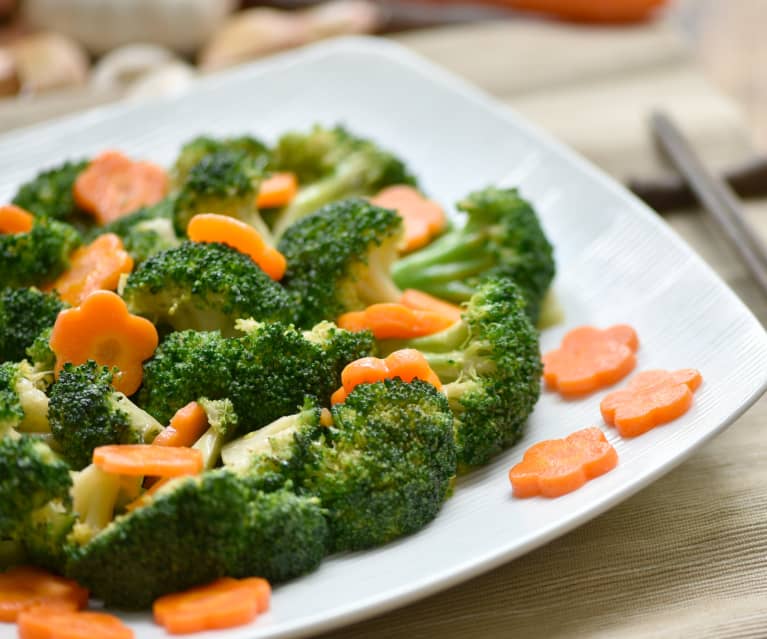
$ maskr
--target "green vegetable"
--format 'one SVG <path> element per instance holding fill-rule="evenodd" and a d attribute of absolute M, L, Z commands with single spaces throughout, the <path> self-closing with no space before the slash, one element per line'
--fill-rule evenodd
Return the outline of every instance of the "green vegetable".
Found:
<path fill-rule="evenodd" d="M 426 247 L 399 260 L 392 268 L 393 279 L 400 288 L 414 288 L 454 303 L 467 302 L 474 293 L 481 279 L 490 275 L 508 275 L 516 282 L 527 304 L 528 313 L 533 321 L 537 321 L 541 303 L 555 274 L 553 252 L 532 206 L 520 197 L 516 189 L 502 189 L 491 187 L 471 194 L 457 206 L 468 215 L 464 225 L 445 234 Z"/>
<path fill-rule="evenodd" d="M 50 339 L 52 334 L 53 326 L 50 326 L 40 332 L 40 333 L 26 350 L 27 357 L 34 365 L 36 371 L 47 373 L 52 377 L 56 361 L 56 356 L 50 346 Z"/>
<path fill-rule="evenodd" d="M 34 288 L 16 289 L 6 287 L 0 290 L 0 361 L 19 361 L 23 359 L 27 348 L 31 347 L 41 332 L 53 326 L 58 314 L 67 305 L 61 301 L 56 293 L 44 293 Z"/>
<path fill-rule="evenodd" d="M 155 419 L 132 403 L 125 395 L 114 390 L 112 386 L 113 373 L 108 368 L 98 366 L 93 360 L 81 365 L 65 364 L 56 383 L 52 386 L 48 414 L 51 430 L 62 455 L 76 468 L 82 468 L 90 463 L 94 447 L 111 444 L 151 443 L 163 427 Z"/>
<path fill-rule="evenodd" d="M 274 164 L 277 170 L 295 172 L 302 187 L 292 202 L 278 213 L 274 228 L 275 237 L 281 237 L 291 225 L 303 217 L 334 201 L 356 196 L 372 195 L 386 186 L 396 184 L 416 184 L 415 178 L 411 175 L 403 162 L 391 153 L 380 148 L 374 142 L 357 136 L 340 126 L 329 129 L 316 125 L 307 133 L 293 132 L 281 136 L 274 153 Z"/>
<path fill-rule="evenodd" d="M 22 185 L 12 200 L 13 203 L 38 217 L 45 217 L 75 223 L 80 223 L 87 219 L 74 201 L 73 194 L 73 186 L 78 176 L 88 165 L 87 159 L 78 161 L 67 161 L 58 166 L 41 172 L 32 180 Z"/>
<path fill-rule="evenodd" d="M 397 257 L 397 247 L 404 231 L 401 218 L 393 211 L 373 206 L 364 200 L 355 198 L 331 204 L 304 218 L 289 228 L 277 246 L 287 259 L 287 270 L 282 282 L 299 307 L 298 323 L 302 326 L 309 326 L 323 320 L 334 320 L 344 312 L 361 309 L 371 304 L 385 302 L 398 302 L 401 293 L 391 280 L 389 269 Z"/>
<path fill-rule="evenodd" d="M 47 415 L 48 411 L 48 399 L 42 387 L 43 375 L 34 370 L 28 362 L 24 361 L 18 363 L 7 362 L 0 365 L 0 439 L 11 431 L 45 434 L 50 432 Z"/>
<path fill-rule="evenodd" d="M 139 265 L 128 278 L 122 294 L 131 312 L 145 316 L 156 324 L 168 324 L 176 330 L 219 330 L 226 335 L 233 335 L 235 320 L 242 318 L 253 318 L 266 321 L 291 321 L 294 313 L 289 296 L 282 286 L 265 274 L 251 258 L 223 244 L 184 242 L 178 247 L 158 253 Z"/>
<path fill-rule="evenodd" d="M 67 540 L 76 521 L 76 516 L 72 511 L 69 502 L 69 494 L 62 499 L 53 500 L 35 511 L 25 518 L 18 531 L 17 538 L 21 540 L 28 563 L 58 573 L 64 572 L 66 562 L 66 552 Z"/>
<path fill-rule="evenodd" d="M 173 185 L 177 189 L 182 187 L 192 169 L 205 157 L 222 151 L 226 151 L 245 154 L 259 166 L 265 167 L 270 159 L 270 152 L 267 146 L 257 139 L 249 136 L 219 139 L 208 136 L 200 136 L 190 141 L 183 146 L 171 172 Z"/>
<path fill-rule="evenodd" d="M 206 414 L 209 426 L 205 433 L 198 439 L 193 448 L 201 451 L 205 469 L 211 469 L 216 466 L 219 460 L 222 447 L 237 431 L 239 420 L 230 399 L 212 400 L 201 397 L 198 401 Z"/>

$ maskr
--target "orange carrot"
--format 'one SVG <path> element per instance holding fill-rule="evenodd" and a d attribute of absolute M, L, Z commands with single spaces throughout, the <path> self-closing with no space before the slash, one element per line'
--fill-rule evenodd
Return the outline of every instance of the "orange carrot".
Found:
<path fill-rule="evenodd" d="M 434 385 L 438 390 L 442 390 L 442 385 L 438 377 L 432 370 L 423 354 L 419 351 L 415 349 L 401 349 L 390 354 L 384 360 L 390 373 L 390 377 L 398 377 L 406 382 L 410 382 L 415 379 L 420 379 Z"/>
<path fill-rule="evenodd" d="M 53 610 L 41 606 L 20 614 L 18 621 L 19 639 L 134 639 L 134 632 L 115 616 L 99 612 L 85 612 Z"/>
<path fill-rule="evenodd" d="M 131 444 L 129 445 L 108 445 L 95 448 L 93 454 L 93 462 L 95 466 L 108 473 L 130 476 L 176 477 L 196 474 L 202 471 L 204 466 L 202 454 L 199 450 L 185 447 L 172 447 L 141 444 Z"/>
<path fill-rule="evenodd" d="M 70 266 L 58 279 L 46 287 L 46 290 L 57 290 L 63 300 L 72 305 L 78 305 L 91 293 L 97 290 L 116 290 L 121 276 L 132 271 L 134 264 L 132 257 L 125 251 L 122 241 L 116 234 L 107 233 L 98 237 L 89 245 L 76 249 L 70 257 Z"/>
<path fill-rule="evenodd" d="M 672 372 L 661 370 L 652 370 L 639 373 L 629 381 L 626 388 L 612 392 L 603 399 L 600 405 L 601 412 L 605 422 L 616 427 L 622 437 L 634 437 L 642 434 L 659 425 L 675 420 L 686 412 L 692 404 L 693 394 L 701 384 L 702 378 L 699 372 L 693 369 L 683 369 Z"/>
<path fill-rule="evenodd" d="M 187 228 L 187 233 L 190 240 L 197 242 L 218 242 L 223 243 L 251 257 L 261 268 L 268 275 L 275 280 L 280 280 L 284 275 L 286 268 L 286 261 L 284 256 L 276 249 L 265 242 L 257 230 L 249 225 L 232 217 L 215 214 L 198 214 L 191 218 Z"/>
<path fill-rule="evenodd" d="M 582 395 L 613 384 L 631 372 L 637 363 L 635 354 L 639 345 L 636 333 L 629 325 L 616 325 L 603 330 L 587 326 L 576 328 L 566 334 L 559 349 L 548 352 L 543 356 L 544 370 L 544 379 L 550 388 L 558 390 L 564 396 Z"/>
<path fill-rule="evenodd" d="M 347 391 L 351 391 L 355 386 L 365 383 L 374 383 L 388 378 L 389 370 L 385 361 L 375 357 L 363 357 L 349 364 L 343 369 L 341 377 L 342 385 Z"/>
<path fill-rule="evenodd" d="M 539 495 L 547 497 L 557 497 L 578 489 L 588 481 L 611 470 L 617 465 L 618 459 L 617 453 L 599 428 L 593 427 L 575 432 L 566 438 L 543 441 L 532 446 L 525 453 L 522 461 L 514 466 L 509 473 L 514 495 L 521 498 Z"/>
<path fill-rule="evenodd" d="M 0 206 L 0 235 L 7 234 L 15 234 L 28 233 L 32 229 L 34 222 L 34 216 L 23 209 L 10 203 L 9 205 Z"/>
<path fill-rule="evenodd" d="M 283 206 L 289 203 L 295 196 L 298 190 L 298 183 L 296 175 L 290 172 L 276 172 L 264 180 L 260 185 L 259 191 L 256 202 L 257 208 L 270 208 Z"/>
<path fill-rule="evenodd" d="M 320 415 L 320 424 L 325 427 L 333 426 L 333 420 L 332 413 L 326 408 L 322 408 Z"/>
<path fill-rule="evenodd" d="M 342 385 L 331 395 L 331 405 L 333 405 L 344 402 L 348 396 L 348 393 Z"/>
<path fill-rule="evenodd" d="M 75 610 L 85 607 L 88 601 L 88 592 L 74 581 L 57 576 L 37 568 L 23 566 L 12 568 L 0 574 L 0 622 L 12 622 L 17 620 L 18 615 L 24 611 L 37 606 L 44 606 L 52 608 Z"/>
<path fill-rule="evenodd" d="M 153 607 L 155 621 L 171 634 L 183 634 L 241 626 L 251 622 L 260 613 L 268 610 L 271 588 L 266 580 L 259 578 L 251 578 L 239 580 L 228 578 L 221 578 L 209 584 L 178 593 L 167 595 L 156 600 Z"/>
<path fill-rule="evenodd" d="M 352 331 L 371 330 L 376 339 L 405 339 L 433 334 L 442 331 L 454 323 L 454 319 L 433 311 L 415 310 L 401 304 L 389 303 L 373 304 L 362 311 L 351 312 L 341 315 L 337 320 L 337 325 L 341 328 Z"/>
<path fill-rule="evenodd" d="M 50 346 L 56 356 L 55 372 L 57 376 L 67 362 L 77 365 L 93 360 L 102 365 L 119 369 L 112 382 L 115 388 L 127 395 L 132 395 L 140 386 L 143 375 L 142 362 L 153 354 L 158 344 L 157 330 L 150 321 L 129 313 L 125 302 L 117 294 L 107 291 L 97 291 L 89 296 L 80 307 L 63 310 L 56 318 L 50 340 Z"/>
<path fill-rule="evenodd" d="M 79 207 L 93 216 L 100 225 L 105 225 L 143 206 L 153 205 L 162 200 L 168 191 L 169 181 L 165 170 L 152 163 L 134 161 L 117 151 L 107 151 L 93 159 L 85 170 L 77 177 L 73 189 L 73 194 L 75 201 Z"/>
<path fill-rule="evenodd" d="M 160 446 L 181 446 L 188 447 L 193 445 L 204 433 L 209 426 L 206 412 L 198 402 L 193 401 L 178 410 L 171 419 L 168 426 L 153 440 L 153 445 Z"/>
<path fill-rule="evenodd" d="M 426 293 L 413 289 L 406 289 L 400 298 L 399 303 L 415 310 L 433 311 L 451 319 L 455 322 L 460 321 L 462 313 L 462 309 L 460 307 L 432 296 Z"/>
<path fill-rule="evenodd" d="M 641 21 L 651 16 L 652 12 L 665 4 L 667 0 L 489 0 L 493 3 L 507 5 L 516 9 L 527 10 L 551 14 L 562 19 L 583 22 L 610 23 L 623 23 Z"/>
<path fill-rule="evenodd" d="M 403 219 L 405 230 L 404 244 L 400 247 L 402 252 L 409 252 L 422 247 L 445 228 L 446 218 L 444 211 L 439 204 L 426 198 L 413 187 L 406 185 L 394 185 L 384 189 L 371 199 L 372 203 L 378 206 L 396 210 Z"/>

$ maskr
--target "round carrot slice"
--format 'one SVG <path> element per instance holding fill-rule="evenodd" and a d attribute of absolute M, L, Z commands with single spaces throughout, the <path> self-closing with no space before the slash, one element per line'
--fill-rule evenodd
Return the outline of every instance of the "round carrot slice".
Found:
<path fill-rule="evenodd" d="M 405 230 L 404 240 L 400 249 L 404 252 L 409 252 L 422 247 L 443 230 L 446 224 L 446 217 L 443 209 L 439 204 L 426 198 L 416 189 L 408 185 L 394 185 L 386 188 L 371 199 L 371 203 L 381 207 L 395 210 L 403 219 Z"/>
<path fill-rule="evenodd" d="M 65 611 L 41 607 L 23 613 L 19 616 L 18 623 L 19 639 L 134 639 L 134 633 L 118 618 L 109 614 L 98 612 L 81 612 Z"/>
<path fill-rule="evenodd" d="M 385 362 L 379 358 L 371 357 L 365 357 L 352 362 L 346 366 L 342 372 L 341 380 L 343 387 L 347 392 L 351 392 L 356 385 L 364 383 L 372 383 L 386 379 L 389 374 L 389 370 Z"/>
<path fill-rule="evenodd" d="M 34 216 L 23 209 L 10 203 L 9 205 L 0 206 L 0 235 L 5 234 L 16 234 L 27 233 L 32 230 L 34 222 Z"/>
<path fill-rule="evenodd" d="M 85 607 L 88 601 L 88 591 L 80 586 L 74 581 L 57 576 L 37 568 L 24 566 L 13 568 L 0 574 L 0 622 L 15 622 L 20 613 L 37 606 L 45 606 L 51 608 L 76 610 Z"/>
<path fill-rule="evenodd" d="M 290 172 L 276 172 L 264 180 L 260 185 L 256 203 L 258 208 L 271 208 L 285 206 L 294 198 L 298 190 L 298 183 L 296 175 Z"/>
<path fill-rule="evenodd" d="M 95 448 L 93 454 L 93 464 L 107 473 L 132 476 L 174 477 L 197 474 L 203 470 L 204 465 L 201 451 L 192 448 L 182 447 L 171 447 L 140 444 L 108 445 Z"/>

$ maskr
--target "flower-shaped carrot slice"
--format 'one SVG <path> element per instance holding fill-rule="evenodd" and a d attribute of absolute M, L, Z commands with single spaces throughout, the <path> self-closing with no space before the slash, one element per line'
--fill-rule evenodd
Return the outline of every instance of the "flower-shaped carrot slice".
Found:
<path fill-rule="evenodd" d="M 415 310 L 423 310 L 436 312 L 446 317 L 450 317 L 455 322 L 461 321 L 462 309 L 458 306 L 432 296 L 424 292 L 413 289 L 406 289 L 402 294 L 399 303 Z"/>
<path fill-rule="evenodd" d="M 613 384 L 623 378 L 633 370 L 636 364 L 636 352 L 639 346 L 636 332 L 628 325 L 617 325 L 603 330 L 587 326 L 572 329 L 564 338 L 560 347 L 543 355 L 544 371 L 544 379 L 548 386 L 566 396 L 582 395 Z"/>
<path fill-rule="evenodd" d="M 294 198 L 298 190 L 298 184 L 296 174 L 289 172 L 276 172 L 261 182 L 256 202 L 256 206 L 261 209 L 279 207 L 286 205 Z"/>
<path fill-rule="evenodd" d="M 37 606 L 44 606 L 52 608 L 76 610 L 85 607 L 88 601 L 88 592 L 74 581 L 57 576 L 37 568 L 22 566 L 13 568 L 0 574 L 0 622 L 11 622 L 16 621 L 18 615 L 24 611 Z"/>
<path fill-rule="evenodd" d="M 66 362 L 77 365 L 93 360 L 102 365 L 119 369 L 113 380 L 115 389 L 131 396 L 140 386 L 143 374 L 142 362 L 151 357 L 158 345 L 158 335 L 155 326 L 144 318 L 130 314 L 124 301 L 117 294 L 107 291 L 97 291 L 89 296 L 81 306 L 60 312 L 55 322 L 50 340 L 50 346 L 56 356 L 56 375 L 60 372 Z"/>
<path fill-rule="evenodd" d="M 522 461 L 514 466 L 509 473 L 514 495 L 518 497 L 530 497 L 538 495 L 549 497 L 557 497 L 578 489 L 589 480 L 606 473 L 614 468 L 618 461 L 617 453 L 599 428 L 593 427 L 578 431 L 563 439 L 556 439 L 539 442 L 526 451 Z"/>
<path fill-rule="evenodd" d="M 657 426 L 671 421 L 683 415 L 692 405 L 694 391 L 701 385 L 702 378 L 699 372 L 693 369 L 683 369 L 672 372 L 661 370 L 653 370 L 641 372 L 631 379 L 625 388 L 608 394 L 601 402 L 600 409 L 605 422 L 616 427 L 622 437 L 634 437 L 642 434 Z"/>
<path fill-rule="evenodd" d="M 135 633 L 116 616 L 101 612 L 81 611 L 69 611 L 44 607 L 38 607 L 23 613 L 19 616 L 18 623 L 19 639 L 134 639 Z"/>
<path fill-rule="evenodd" d="M 117 151 L 107 151 L 93 159 L 85 170 L 80 173 L 75 182 L 73 189 L 73 196 L 78 206 L 93 216 L 100 225 L 105 225 L 141 207 L 156 204 L 165 197 L 169 186 L 168 176 L 163 168 L 148 162 L 134 161 Z"/>
<path fill-rule="evenodd" d="M 445 228 L 446 218 L 444 211 L 439 204 L 426 198 L 416 189 L 407 185 L 394 185 L 384 189 L 371 199 L 371 203 L 381 207 L 396 210 L 403 219 L 405 230 L 403 244 L 400 248 L 402 252 L 409 252 L 422 247 Z"/>
<path fill-rule="evenodd" d="M 265 273 L 275 280 L 280 280 L 284 275 L 286 268 L 286 259 L 279 251 L 266 243 L 256 229 L 245 223 L 232 217 L 215 214 L 198 214 L 191 219 L 187 227 L 187 234 L 190 240 L 197 242 L 217 242 L 225 244 L 250 257 L 258 264 Z"/>
<path fill-rule="evenodd" d="M 125 251 L 122 241 L 116 234 L 106 233 L 96 238 L 91 244 L 79 248 L 71 255 L 69 268 L 45 290 L 57 290 L 62 299 L 72 305 L 78 305 L 93 292 L 99 290 L 116 290 L 121 276 L 132 271 L 134 264 L 132 257 Z"/>
<path fill-rule="evenodd" d="M 12 205 L 0 206 L 0 235 L 7 234 L 13 234 L 28 233 L 32 229 L 34 222 L 34 216 L 18 206 Z"/>
<path fill-rule="evenodd" d="M 434 311 L 414 310 L 402 304 L 390 303 L 373 304 L 362 311 L 355 311 L 343 314 L 337 319 L 337 325 L 345 330 L 358 331 L 368 329 L 372 331 L 376 339 L 405 339 L 438 333 L 452 325 L 456 321 L 450 316 L 446 316 Z"/>

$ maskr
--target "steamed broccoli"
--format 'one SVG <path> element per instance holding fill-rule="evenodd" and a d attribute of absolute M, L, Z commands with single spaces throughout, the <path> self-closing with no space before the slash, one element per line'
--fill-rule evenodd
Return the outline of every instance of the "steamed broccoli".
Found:
<path fill-rule="evenodd" d="M 192 169 L 205 157 L 222 151 L 226 151 L 245 154 L 262 168 L 266 167 L 270 159 L 270 151 L 266 145 L 254 137 L 246 136 L 219 139 L 207 136 L 200 136 L 190 141 L 183 146 L 172 170 L 173 187 L 177 189 L 182 187 Z"/>
<path fill-rule="evenodd" d="M 99 228 L 99 234 L 106 233 L 114 233 L 122 239 L 125 249 L 131 256 L 137 265 L 157 253 L 178 246 L 179 242 L 173 226 L 173 213 L 174 201 L 169 197 L 154 205 L 143 207 L 104 226 Z"/>
<path fill-rule="evenodd" d="M 24 361 L 18 363 L 7 362 L 0 365 L 0 438 L 11 431 L 45 434 L 50 432 L 48 421 L 48 409 L 49 401 L 43 389 L 43 375 L 34 370 L 28 362 Z"/>
<path fill-rule="evenodd" d="M 52 377 L 57 357 L 50 346 L 50 339 L 52 334 L 53 326 L 50 326 L 40 332 L 40 333 L 26 350 L 26 354 L 29 361 L 33 364 L 36 371 L 47 374 Z M 49 379 L 48 385 L 53 380 Z"/>
<path fill-rule="evenodd" d="M 68 494 L 64 498 L 53 500 L 29 514 L 20 525 L 16 537 L 21 540 L 28 563 L 60 574 L 65 568 L 67 539 L 76 521 L 76 515 L 72 512 Z"/>
<path fill-rule="evenodd" d="M 87 160 L 67 161 L 56 167 L 43 171 L 32 180 L 22 185 L 12 200 L 15 204 L 39 217 L 45 217 L 65 221 L 76 224 L 87 219 L 74 201 L 73 192 L 73 187 L 78 175 L 89 165 Z"/>
<path fill-rule="evenodd" d="M 204 468 L 211 469 L 216 466 L 220 458 L 222 446 L 232 437 L 237 430 L 239 420 L 230 399 L 212 400 L 201 398 L 197 401 L 202 407 L 206 415 L 209 427 L 201 437 L 194 443 L 193 448 L 202 451 Z"/>
<path fill-rule="evenodd" d="M 177 330 L 218 330 L 227 335 L 234 334 L 235 319 L 252 317 L 264 321 L 291 320 L 294 313 L 289 296 L 280 284 L 271 279 L 250 257 L 225 245 L 216 243 L 199 243 L 186 241 L 176 248 L 160 252 L 139 265 L 128 278 L 122 294 L 131 311 L 146 317 L 155 323 L 165 323 Z"/>
<path fill-rule="evenodd" d="M 266 241 L 270 241 L 271 234 L 256 208 L 256 201 L 260 184 L 264 174 L 262 165 L 245 154 L 224 150 L 203 157 L 201 161 L 193 167 L 176 197 L 174 208 L 174 225 L 178 235 L 185 235 L 188 223 L 194 215 L 202 213 L 215 213 L 236 218 L 254 227 Z"/>
<path fill-rule="evenodd" d="M 397 258 L 397 247 L 403 232 L 402 219 L 393 211 L 373 206 L 364 200 L 355 198 L 328 205 L 291 226 L 280 241 L 278 247 L 287 260 L 287 270 L 282 282 L 299 307 L 298 324 L 304 327 L 322 320 L 334 320 L 344 312 L 361 309 L 371 304 L 385 302 L 397 302 L 402 294 L 392 281 L 389 272 L 390 266 Z"/>
<path fill-rule="evenodd" d="M 70 254 L 80 243 L 80 235 L 71 225 L 45 218 L 35 219 L 32 229 L 28 233 L 0 234 L 0 281 L 6 286 L 17 288 L 42 285 L 51 282 L 68 267 Z"/>
<path fill-rule="evenodd" d="M 552 248 L 531 205 L 520 197 L 516 189 L 502 189 L 491 187 L 473 193 L 458 204 L 458 208 L 467 213 L 467 220 L 463 226 L 447 233 L 428 246 L 401 259 L 393 266 L 392 273 L 395 282 L 402 288 L 414 288 L 455 303 L 466 302 L 473 295 L 482 276 L 507 274 L 516 282 L 527 304 L 528 313 L 533 321 L 537 321 L 541 303 L 554 276 L 555 270 Z"/>
<path fill-rule="evenodd" d="M 282 323 L 262 323 L 246 321 L 237 324 L 247 334 L 236 338 L 224 338 L 217 332 L 200 333 L 191 331 L 171 333 L 161 344 L 151 359 L 145 363 L 143 383 L 137 402 L 164 423 L 182 406 L 201 397 L 216 399 L 229 398 L 238 417 L 238 432 L 243 433 L 268 424 L 279 417 L 293 412 L 304 400 L 307 395 L 326 399 L 340 383 L 340 372 L 347 363 L 372 352 L 373 342 L 370 332 L 352 333 L 338 329 L 333 324 L 321 324 L 310 331 L 302 332 Z"/>
<path fill-rule="evenodd" d="M 414 348 L 422 352 L 442 382 L 455 418 L 455 435 L 459 462 L 464 467 L 484 464 L 496 453 L 517 440 L 540 394 L 540 378 L 542 374 L 538 336 L 525 311 L 525 306 L 518 288 L 509 277 L 489 278 L 479 286 L 464 311 L 461 321 L 440 333 L 407 341 L 393 340 L 380 343 L 386 353 L 403 348 Z"/>
<path fill-rule="evenodd" d="M 26 351 L 35 341 L 41 332 L 53 325 L 59 312 L 66 306 L 55 292 L 44 293 L 34 288 L 21 289 L 5 288 L 0 291 L 0 361 L 19 361 L 23 359 Z"/>
<path fill-rule="evenodd" d="M 52 386 L 48 414 L 51 430 L 63 456 L 76 468 L 82 468 L 90 463 L 93 451 L 97 446 L 122 443 L 151 443 L 163 427 L 150 415 L 136 406 L 123 394 L 114 390 L 112 385 L 113 373 L 108 368 L 98 366 L 93 360 L 78 366 L 65 364 L 56 383 Z"/>
<path fill-rule="evenodd" d="M 316 125 L 307 133 L 292 132 L 281 136 L 274 153 L 274 166 L 279 170 L 295 172 L 302 187 L 291 203 L 278 213 L 274 228 L 275 237 L 280 237 L 296 221 L 333 201 L 355 196 L 372 195 L 386 186 L 396 184 L 416 184 L 415 178 L 411 175 L 403 162 L 391 153 L 380 148 L 374 142 L 357 136 L 340 126 L 329 129 Z"/>

